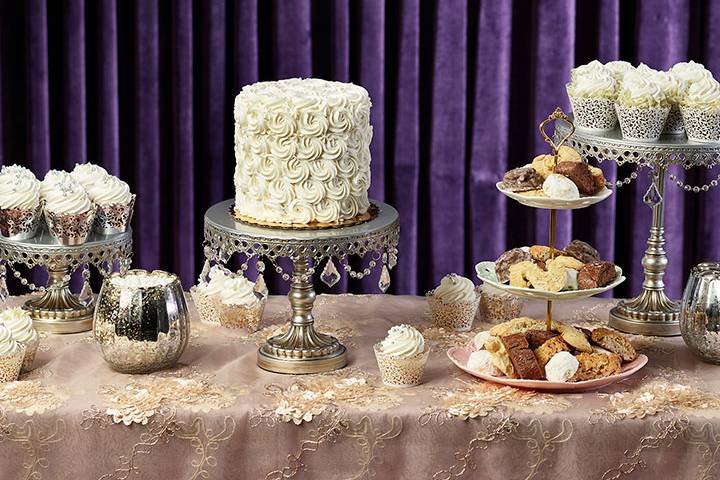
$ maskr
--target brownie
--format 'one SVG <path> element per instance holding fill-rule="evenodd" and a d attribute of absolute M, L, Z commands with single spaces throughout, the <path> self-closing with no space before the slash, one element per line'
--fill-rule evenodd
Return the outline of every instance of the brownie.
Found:
<path fill-rule="evenodd" d="M 501 183 L 501 188 L 515 192 L 522 192 L 541 189 L 544 181 L 543 177 L 533 168 L 529 167 L 521 167 L 510 170 L 505 174 Z"/>
<path fill-rule="evenodd" d="M 548 340 L 554 337 L 559 335 L 557 332 L 545 330 L 529 330 L 525 333 L 525 337 L 528 343 L 530 348 L 534 350 L 540 346 Z"/>
<path fill-rule="evenodd" d="M 600 256 L 597 250 L 587 243 L 580 240 L 572 240 L 564 249 L 565 253 L 583 263 L 589 263 L 596 262 L 601 260 Z"/>
<path fill-rule="evenodd" d="M 509 270 L 512 265 L 525 261 L 531 260 L 530 253 L 520 248 L 514 248 L 507 251 L 498 258 L 495 263 L 495 269 L 499 282 L 506 283 L 509 279 Z"/>
<path fill-rule="evenodd" d="M 593 195 L 598 192 L 597 185 L 587 164 L 583 162 L 574 162 L 564 161 L 558 163 L 555 169 L 555 173 L 563 175 L 567 177 L 575 183 L 580 193 L 586 195 Z"/>
<path fill-rule="evenodd" d="M 525 333 L 517 333 L 515 334 L 507 335 L 500 338 L 505 348 L 508 352 L 514 349 L 519 348 L 528 348 L 529 346 L 528 342 L 525 337 Z"/>
<path fill-rule="evenodd" d="M 605 286 L 614 280 L 616 276 L 615 266 L 612 263 L 603 261 L 587 263 L 583 267 L 578 273 L 577 279 L 579 289 L 588 289 L 597 288 Z"/>
<path fill-rule="evenodd" d="M 532 350 L 528 348 L 515 348 L 508 351 L 508 354 L 517 374 L 523 379 L 540 380 L 544 378 L 543 372 Z"/>

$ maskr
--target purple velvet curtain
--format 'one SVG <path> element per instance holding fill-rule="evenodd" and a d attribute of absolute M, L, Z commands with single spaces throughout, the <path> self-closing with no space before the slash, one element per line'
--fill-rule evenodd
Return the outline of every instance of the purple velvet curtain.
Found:
<path fill-rule="evenodd" d="M 474 263 L 497 256 L 509 247 L 547 241 L 548 215 L 507 201 L 493 186 L 505 170 L 526 163 L 545 148 L 535 126 L 558 105 L 568 109 L 564 88 L 571 67 L 595 58 L 605 61 L 618 58 L 663 69 L 680 60 L 695 59 L 720 75 L 720 46 L 711 40 L 720 28 L 720 5 L 692 0 L 594 1 L 566 0 L 524 1 L 310 0 L 137 0 L 29 0 L 0 3 L 0 162 L 27 164 L 41 178 L 49 168 L 70 168 L 77 162 L 93 161 L 128 180 L 138 197 L 135 219 L 135 265 L 147 268 L 162 268 L 179 273 L 189 286 L 202 264 L 202 218 L 207 206 L 233 195 L 233 96 L 247 83 L 296 76 L 312 76 L 358 83 L 367 88 L 373 101 L 372 197 L 390 202 L 400 210 L 402 227 L 400 258 L 391 292 L 424 293 L 449 271 L 473 276 Z M 630 281 L 615 293 L 619 296 L 637 292 L 642 280 L 641 259 L 650 222 L 650 210 L 640 201 L 648 182 L 646 175 L 596 207 L 559 217 L 559 244 L 576 237 L 591 242 L 628 272 Z M 702 259 L 718 259 L 720 228 L 715 222 L 720 193 L 687 194 L 669 184 L 667 194 L 668 290 L 678 297 L 689 267 Z M 376 279 L 356 283 L 344 280 L 336 289 L 376 291 Z M 687 176 L 699 181 L 708 179 L 712 172 L 690 172 Z M 604 164 L 608 178 L 629 173 Z"/>

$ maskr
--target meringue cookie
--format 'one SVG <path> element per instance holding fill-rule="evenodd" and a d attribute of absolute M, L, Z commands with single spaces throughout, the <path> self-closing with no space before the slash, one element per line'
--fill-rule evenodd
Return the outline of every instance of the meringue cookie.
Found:
<path fill-rule="evenodd" d="M 542 188 L 544 193 L 550 198 L 565 200 L 574 200 L 580 198 L 579 191 L 577 185 L 568 178 L 559 174 L 550 174 L 544 182 Z"/>
<path fill-rule="evenodd" d="M 456 303 L 466 303 L 476 301 L 475 284 L 469 279 L 453 273 L 445 276 L 441 281 L 440 285 L 434 290 L 434 296 L 445 304 Z"/>
<path fill-rule="evenodd" d="M 403 324 L 394 326 L 389 330 L 387 336 L 380 344 L 380 350 L 383 354 L 400 358 L 406 358 L 415 356 L 425 351 L 425 343 L 424 338 L 420 332 L 410 325 Z"/>
<path fill-rule="evenodd" d="M 485 342 L 492 336 L 489 331 L 482 331 L 477 334 L 476 335 L 473 340 L 475 347 L 479 350 L 485 349 L 484 348 Z"/>
<path fill-rule="evenodd" d="M 468 359 L 466 367 L 471 370 L 490 375 L 497 376 L 501 375 L 502 372 L 499 371 L 493 362 L 492 355 L 491 353 L 485 350 L 481 350 L 472 352 Z"/>
<path fill-rule="evenodd" d="M 566 382 L 572 378 L 579 368 L 579 362 L 572 354 L 566 351 L 555 353 L 545 366 L 545 370 L 546 380 L 553 382 Z"/>

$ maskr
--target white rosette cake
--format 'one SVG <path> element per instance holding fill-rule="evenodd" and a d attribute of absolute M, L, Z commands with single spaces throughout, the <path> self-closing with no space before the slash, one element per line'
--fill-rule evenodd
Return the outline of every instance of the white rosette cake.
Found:
<path fill-rule="evenodd" d="M 407 387 L 420 384 L 430 350 L 420 332 L 412 326 L 406 325 L 396 325 L 389 330 L 386 338 L 381 342 L 374 345 L 374 351 L 383 382 L 388 386 L 401 387 Z"/>
<path fill-rule="evenodd" d="M 659 138 L 664 128 L 670 109 L 670 105 L 659 85 L 646 74 L 639 71 L 631 71 L 624 75 L 615 105 L 620 127 L 624 138 L 647 141 L 654 141 Z"/>
<path fill-rule="evenodd" d="M 35 236 L 41 221 L 40 183 L 31 171 L 21 166 L 3 167 L 0 173 L 0 235 L 15 240 L 25 240 Z"/>
<path fill-rule="evenodd" d="M 454 274 L 449 274 L 442 279 L 440 285 L 426 295 L 430 307 L 433 326 L 456 331 L 467 331 L 471 329 L 474 321 L 480 300 L 480 292 L 470 279 Z"/>
<path fill-rule="evenodd" d="M 611 72 L 599 62 L 594 61 L 574 69 L 571 74 L 572 80 L 566 87 L 573 111 L 575 123 L 579 127 L 590 130 L 603 131 L 612 130 L 618 122 L 614 106 L 614 101 L 616 94 L 617 83 Z"/>
<path fill-rule="evenodd" d="M 4 324 L 9 330 L 14 340 L 26 347 L 22 364 L 21 372 L 27 372 L 31 370 L 38 348 L 40 342 L 40 338 L 36 330 L 34 329 L 32 320 L 28 313 L 21 308 L 17 307 L 8 309 L 0 313 L 0 324 Z"/>
<path fill-rule="evenodd" d="M 372 138 L 372 128 L 369 123 L 371 102 L 365 88 L 351 84 L 314 79 L 289 79 L 273 82 L 262 82 L 244 87 L 235 100 L 235 144 L 236 168 L 234 180 L 236 192 L 234 216 L 242 220 L 263 224 L 305 228 L 321 227 L 353 223 L 369 218 L 370 154 L 369 146 Z"/>

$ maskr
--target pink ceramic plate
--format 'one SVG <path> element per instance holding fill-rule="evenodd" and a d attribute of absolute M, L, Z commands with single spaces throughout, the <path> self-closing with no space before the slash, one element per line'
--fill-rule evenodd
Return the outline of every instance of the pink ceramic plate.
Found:
<path fill-rule="evenodd" d="M 513 379 L 502 376 L 497 377 L 472 370 L 466 367 L 469 356 L 474 351 L 472 347 L 457 347 L 449 349 L 447 354 L 450 359 L 457 367 L 470 374 L 486 381 L 519 388 L 531 389 L 539 391 L 570 393 L 597 389 L 617 382 L 632 375 L 646 365 L 648 357 L 641 353 L 634 361 L 623 364 L 621 372 L 615 375 L 598 379 L 571 383 L 561 382 L 552 382 L 545 380 L 533 380 Z"/>

